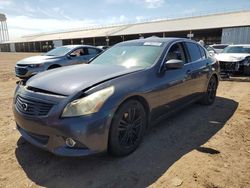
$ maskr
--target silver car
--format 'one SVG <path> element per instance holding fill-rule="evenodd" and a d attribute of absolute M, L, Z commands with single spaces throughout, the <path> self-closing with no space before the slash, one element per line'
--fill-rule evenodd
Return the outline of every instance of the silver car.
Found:
<path fill-rule="evenodd" d="M 93 46 L 83 45 L 68 45 L 60 47 L 52 49 L 52 50 L 44 54 L 39 56 L 35 56 L 23 59 L 17 62 L 15 68 L 15 72 L 17 77 L 22 78 L 28 78 L 40 72 L 47 70 L 64 66 L 79 64 L 84 63 L 88 63 L 90 59 L 91 59 L 97 55 L 102 52 L 102 50 Z"/>

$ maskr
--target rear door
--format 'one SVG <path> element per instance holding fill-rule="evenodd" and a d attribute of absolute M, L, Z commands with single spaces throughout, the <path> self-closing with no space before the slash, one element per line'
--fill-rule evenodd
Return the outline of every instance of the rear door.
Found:
<path fill-rule="evenodd" d="M 69 65 L 73 65 L 77 64 L 86 63 L 88 62 L 88 52 L 86 48 L 85 47 L 81 47 L 79 48 L 78 48 L 74 50 L 69 54 L 68 63 Z"/>
<path fill-rule="evenodd" d="M 204 49 L 199 45 L 195 43 L 191 42 L 185 42 L 186 47 L 188 50 L 188 52 L 191 65 L 192 63 L 192 68 L 193 70 L 191 75 L 192 77 L 193 86 L 192 88 L 194 91 L 196 96 L 197 95 L 201 94 L 205 91 L 209 69 L 209 61 L 207 57 L 207 55 Z"/>

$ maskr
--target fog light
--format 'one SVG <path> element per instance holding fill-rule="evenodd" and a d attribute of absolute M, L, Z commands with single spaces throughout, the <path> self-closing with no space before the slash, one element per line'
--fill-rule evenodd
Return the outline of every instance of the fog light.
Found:
<path fill-rule="evenodd" d="M 67 146 L 72 148 L 73 147 L 75 146 L 76 142 L 71 138 L 66 138 L 65 142 Z"/>

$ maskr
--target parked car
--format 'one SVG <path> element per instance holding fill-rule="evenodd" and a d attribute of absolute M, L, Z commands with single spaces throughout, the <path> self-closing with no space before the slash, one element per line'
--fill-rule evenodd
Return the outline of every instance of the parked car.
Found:
<path fill-rule="evenodd" d="M 35 56 L 23 59 L 17 62 L 15 68 L 15 72 L 17 77 L 24 78 L 28 78 L 38 73 L 43 71 L 60 67 L 65 66 L 78 64 L 87 63 L 90 59 L 94 57 L 98 54 L 102 52 L 102 50 L 98 48 L 92 46 L 84 45 L 67 45 L 65 46 L 59 47 L 52 50 L 44 54 L 39 56 Z"/>
<path fill-rule="evenodd" d="M 230 45 L 223 50 L 221 54 L 214 55 L 218 62 L 219 61 L 221 72 L 224 73 L 228 74 L 233 73 L 242 73 L 248 75 L 250 75 L 250 45 L 246 45 Z"/>
<path fill-rule="evenodd" d="M 223 50 L 225 48 L 229 45 L 227 44 L 215 44 L 211 45 L 208 46 L 212 47 L 216 52 L 217 53 L 221 53 Z"/>
<path fill-rule="evenodd" d="M 209 53 L 210 55 L 210 56 L 214 57 L 217 53 L 218 54 L 216 50 L 212 47 L 208 45 L 206 46 L 205 47 Z"/>
<path fill-rule="evenodd" d="M 141 143 L 145 130 L 150 126 L 150 122 L 160 120 L 175 111 L 197 100 L 206 105 L 210 105 L 214 102 L 219 79 L 218 71 L 219 67 L 217 61 L 209 56 L 207 51 L 195 41 L 177 38 L 148 38 L 129 41 L 120 43 L 110 48 L 94 59 L 89 64 L 85 64 L 61 68 L 56 71 L 52 70 L 41 73 L 31 78 L 27 82 L 21 81 L 17 86 L 14 98 L 13 109 L 17 128 L 25 139 L 36 146 L 62 156 L 84 156 L 105 151 L 117 156 L 124 156 L 134 151 Z"/>

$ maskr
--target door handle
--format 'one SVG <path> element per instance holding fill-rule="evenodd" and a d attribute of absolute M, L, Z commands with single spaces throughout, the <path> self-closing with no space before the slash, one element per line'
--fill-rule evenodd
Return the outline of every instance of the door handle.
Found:
<path fill-rule="evenodd" d="M 187 70 L 186 73 L 186 74 L 190 75 L 191 74 L 191 70 Z"/>

